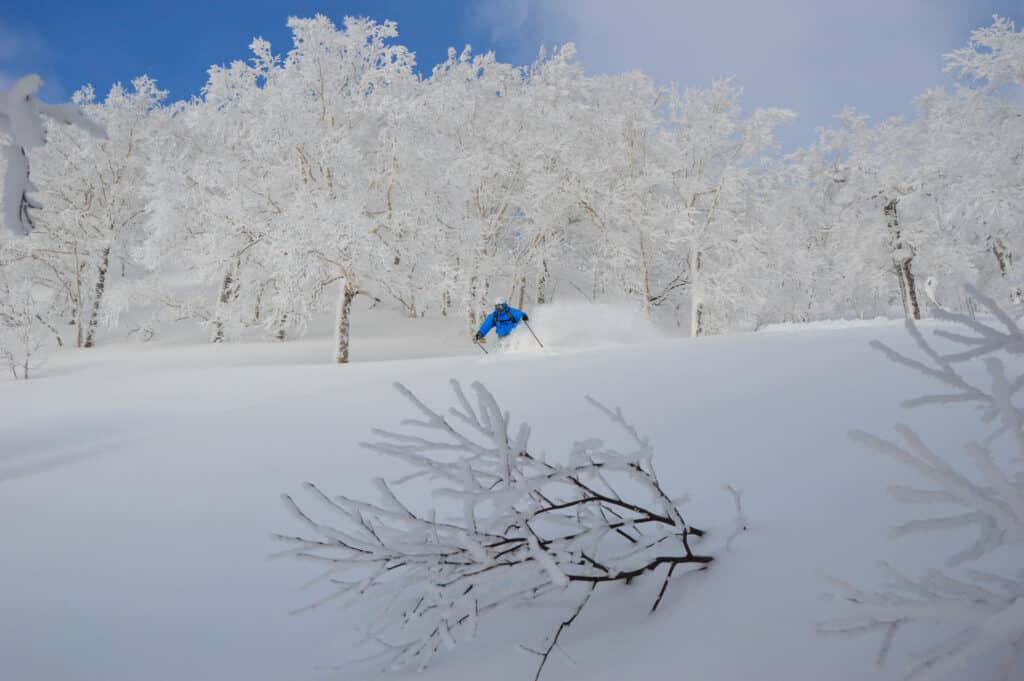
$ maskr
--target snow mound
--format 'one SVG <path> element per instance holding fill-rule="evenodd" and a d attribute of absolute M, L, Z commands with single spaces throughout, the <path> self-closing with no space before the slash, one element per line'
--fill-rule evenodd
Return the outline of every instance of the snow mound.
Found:
<path fill-rule="evenodd" d="M 593 348 L 649 342 L 662 339 L 663 335 L 642 311 L 631 305 L 623 304 L 568 303 L 550 304 L 527 310 L 530 326 L 547 349 L 555 351 L 566 349 Z M 537 342 L 526 327 L 522 326 L 500 344 L 501 352 L 529 352 L 538 350 Z"/>

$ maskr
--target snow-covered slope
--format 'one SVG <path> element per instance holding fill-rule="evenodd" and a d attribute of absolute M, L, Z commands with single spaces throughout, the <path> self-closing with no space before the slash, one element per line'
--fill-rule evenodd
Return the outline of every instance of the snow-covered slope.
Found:
<path fill-rule="evenodd" d="M 570 350 L 554 341 L 547 351 L 484 356 L 468 345 L 460 356 L 333 366 L 313 363 L 329 355 L 328 343 L 113 349 L 57 357 L 37 381 L 0 383 L 0 679 L 15 681 L 192 681 L 374 678 L 365 665 L 325 670 L 362 654 L 351 647 L 366 610 L 328 608 L 292 617 L 287 613 L 320 595 L 296 590 L 317 571 L 307 563 L 266 559 L 279 548 L 269 535 L 296 528 L 279 499 L 310 479 L 328 491 L 371 497 L 370 477 L 400 475 L 400 466 L 359 449 L 373 426 L 393 427 L 413 412 L 391 385 L 400 380 L 435 408 L 451 404 L 448 379 L 483 381 L 514 418 L 533 424 L 533 446 L 556 458 L 581 438 L 620 436 L 582 397 L 586 394 L 620 407 L 657 448 L 655 464 L 671 495 L 693 494 L 686 511 L 691 522 L 710 530 L 710 546 L 733 528 L 732 500 L 720 487 L 727 482 L 741 489 L 750 527 L 706 572 L 676 578 L 657 614 L 647 614 L 660 580 L 646 579 L 600 593 L 548 664 L 544 678 L 602 680 L 687 678 L 699 681 L 766 681 L 898 679 L 909 652 L 927 643 L 926 632 L 902 631 L 887 666 L 875 668 L 878 638 L 825 638 L 815 633 L 815 623 L 841 615 L 840 604 L 823 598 L 822 570 L 872 587 L 879 580 L 874 564 L 884 557 L 913 573 L 940 564 L 949 551 L 932 538 L 888 540 L 885 529 L 906 519 L 907 510 L 885 495 L 888 481 L 908 481 L 907 472 L 847 440 L 850 427 L 886 433 L 895 421 L 907 421 L 948 453 L 981 430 L 969 409 L 903 413 L 899 401 L 933 389 L 925 380 L 889 363 L 867 343 L 876 336 L 901 349 L 910 345 L 901 324 L 881 322 L 858 327 L 687 340 L 655 338 L 642 330 L 619 339 L 644 343 Z M 566 614 L 553 603 L 482 619 L 479 640 L 442 655 L 419 679 L 530 680 L 537 661 L 518 644 L 536 645 Z M 453 343 L 406 340 L 406 356 L 430 354 Z"/>

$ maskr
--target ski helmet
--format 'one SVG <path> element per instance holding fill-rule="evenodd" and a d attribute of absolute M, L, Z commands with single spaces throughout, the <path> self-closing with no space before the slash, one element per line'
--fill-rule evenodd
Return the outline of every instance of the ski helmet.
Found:
<path fill-rule="evenodd" d="M 499 297 L 495 299 L 494 304 L 495 308 L 500 308 L 507 307 L 508 303 L 504 297 Z"/>

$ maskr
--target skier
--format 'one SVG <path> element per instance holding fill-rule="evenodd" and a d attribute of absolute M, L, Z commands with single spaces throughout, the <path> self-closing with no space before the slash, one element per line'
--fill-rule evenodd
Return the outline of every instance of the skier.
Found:
<path fill-rule="evenodd" d="M 529 320 L 528 315 L 523 311 L 510 307 L 505 297 L 500 297 L 495 300 L 494 311 L 489 314 L 474 337 L 474 342 L 481 342 L 489 331 L 494 328 L 499 339 L 504 339 L 515 329 L 519 322 Z"/>

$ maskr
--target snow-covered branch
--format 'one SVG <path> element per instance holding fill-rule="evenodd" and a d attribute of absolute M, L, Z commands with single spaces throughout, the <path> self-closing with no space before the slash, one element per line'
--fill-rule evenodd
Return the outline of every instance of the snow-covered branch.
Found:
<path fill-rule="evenodd" d="M 39 208 L 28 195 L 36 189 L 30 179 L 29 156 L 31 150 L 45 144 L 43 116 L 66 125 L 74 125 L 100 137 L 104 135 L 103 129 L 88 118 L 74 105 L 52 105 L 39 101 L 35 94 L 42 85 L 41 77 L 33 74 L 20 78 L 7 90 L 0 90 L 0 134 L 9 137 L 2 149 L 6 170 L 0 202 L 3 206 L 2 227 L 19 234 L 28 234 L 34 225 L 29 210 Z"/>
<path fill-rule="evenodd" d="M 880 665 L 885 662 L 897 633 L 902 627 L 917 623 L 927 623 L 954 632 L 941 642 L 916 656 L 907 673 L 907 679 L 936 679 L 955 672 L 963 673 L 970 657 L 1002 654 L 1007 657 L 1000 668 L 1008 672 L 1021 652 L 1021 642 L 1024 638 L 1024 578 L 1013 579 L 977 570 L 967 570 L 964 579 L 955 578 L 937 570 L 929 570 L 919 579 L 909 578 L 884 561 L 879 567 L 887 579 L 880 591 L 868 592 L 839 579 L 828 578 L 837 595 L 848 604 L 849 615 L 821 624 L 818 630 L 824 633 L 851 634 L 883 632 L 883 639 L 877 660 Z M 1008 673 L 1003 678 L 1007 681 L 1011 678 Z"/>
<path fill-rule="evenodd" d="M 1024 545 L 1024 410 L 1012 401 L 1024 384 L 1024 373 L 1011 377 L 1000 354 L 1012 357 L 1024 354 L 1024 337 L 1016 321 L 992 300 L 971 287 L 968 291 L 992 316 L 980 319 L 942 311 L 943 320 L 966 328 L 965 332 L 938 329 L 934 335 L 962 349 L 940 352 L 911 321 L 907 329 L 930 364 L 904 355 L 883 344 L 874 343 L 890 359 L 942 383 L 950 392 L 908 400 L 904 406 L 978 404 L 984 423 L 996 423 L 996 429 L 980 442 L 967 442 L 962 449 L 972 474 L 961 471 L 930 447 L 916 431 L 904 424 L 896 427 L 900 440 L 889 440 L 861 431 L 851 431 L 851 438 L 911 469 L 929 485 L 918 487 L 891 485 L 888 490 L 900 503 L 956 507 L 958 511 L 916 518 L 892 529 L 892 536 L 973 528 L 979 533 L 973 544 L 948 556 L 948 568 L 984 558 L 1015 556 L 1018 566 Z M 821 631 L 854 633 L 878 630 L 885 632 L 878 662 L 884 661 L 898 629 L 917 622 L 939 623 L 948 635 L 941 643 L 924 652 L 909 670 L 908 679 L 935 678 L 963 668 L 972 656 L 1003 656 L 999 678 L 1009 679 L 1024 657 L 1024 570 L 1010 576 L 969 568 L 959 578 L 934 569 L 915 580 L 885 563 L 882 567 L 889 580 L 880 591 L 870 592 L 833 578 L 839 596 L 848 603 L 849 615 L 821 625 Z M 988 379 L 986 384 L 971 383 L 958 363 L 982 359 Z M 1014 564 L 1012 557 L 1003 563 Z"/>
<path fill-rule="evenodd" d="M 402 432 L 374 430 L 377 440 L 363 445 L 371 451 L 400 460 L 412 470 L 398 485 L 415 479 L 429 485 L 436 508 L 401 499 L 393 484 L 377 479 L 377 502 L 328 495 L 312 483 L 305 484 L 312 506 L 285 496 L 286 504 L 311 534 L 277 537 L 293 547 L 283 553 L 313 562 L 325 568 L 316 581 L 328 581 L 331 591 L 308 608 L 347 598 L 382 602 L 379 620 L 368 630 L 368 638 L 380 644 L 394 666 L 426 665 L 437 652 L 472 638 L 482 615 L 510 605 L 556 593 L 567 593 L 577 605 L 541 651 L 538 675 L 559 635 L 579 615 L 595 588 L 605 583 L 626 582 L 664 567 L 665 581 L 681 569 L 700 569 L 714 559 L 692 546 L 705 533 L 684 520 L 678 503 L 665 492 L 652 466 L 653 449 L 618 410 L 589 401 L 626 434 L 630 447 L 622 452 L 593 438 L 575 444 L 564 462 L 551 462 L 530 452 L 528 424 L 512 427 L 510 416 L 482 384 L 473 382 L 470 395 L 455 381 L 451 382 L 457 405 L 444 414 L 433 410 L 403 385 L 395 386 L 419 412 L 420 418 L 404 420 Z M 651 609 L 662 601 L 663 587 Z"/>

